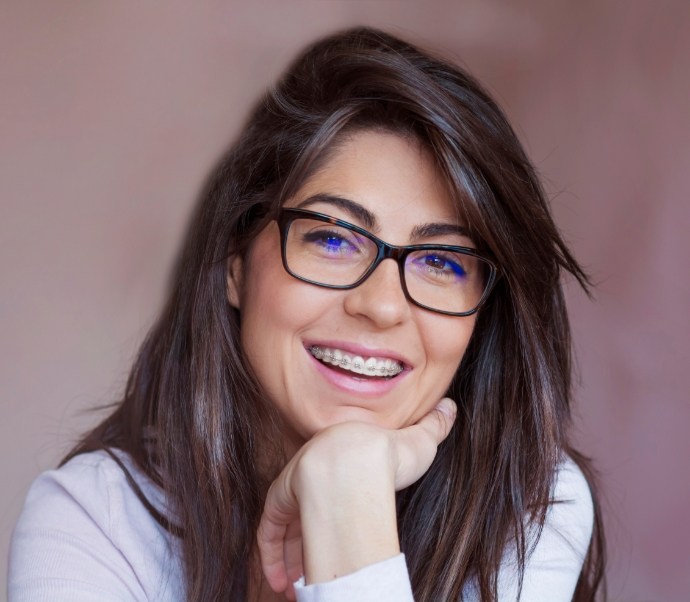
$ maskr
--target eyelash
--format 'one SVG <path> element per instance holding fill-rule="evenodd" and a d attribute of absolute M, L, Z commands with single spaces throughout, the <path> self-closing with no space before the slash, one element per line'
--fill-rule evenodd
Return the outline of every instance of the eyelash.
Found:
<path fill-rule="evenodd" d="M 432 273 L 439 276 L 454 276 L 460 278 L 464 278 L 467 276 L 467 272 L 461 263 L 452 259 L 449 257 L 438 252 L 433 252 L 435 253 L 422 256 L 413 260 L 414 263 L 418 265 L 428 273 Z M 431 257 L 432 260 L 436 259 L 444 262 L 443 268 L 428 264 L 428 261 Z"/>
<path fill-rule="evenodd" d="M 344 242 L 349 247 L 355 251 L 358 251 L 358 246 L 340 231 L 323 229 L 314 231 L 304 234 L 303 238 L 304 242 L 311 243 L 316 243 L 325 248 L 338 249 L 340 253 Z M 329 239 L 338 239 L 341 243 L 338 245 L 333 245 L 329 243 Z"/>

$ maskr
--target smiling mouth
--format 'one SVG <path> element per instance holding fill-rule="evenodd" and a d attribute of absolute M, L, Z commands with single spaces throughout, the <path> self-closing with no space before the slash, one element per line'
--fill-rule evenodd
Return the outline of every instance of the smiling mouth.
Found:
<path fill-rule="evenodd" d="M 367 377 L 392 378 L 396 376 L 404 370 L 402 364 L 395 360 L 389 358 L 369 357 L 365 357 L 351 354 L 339 349 L 315 346 L 309 347 L 309 350 L 314 357 L 322 362 L 341 369 L 341 371 L 355 375 Z"/>

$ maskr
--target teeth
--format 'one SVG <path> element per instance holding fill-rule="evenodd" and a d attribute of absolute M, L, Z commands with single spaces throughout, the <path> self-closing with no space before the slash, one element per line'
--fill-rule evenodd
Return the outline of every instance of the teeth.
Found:
<path fill-rule="evenodd" d="M 376 374 L 376 365 L 377 361 L 376 358 L 371 357 L 365 361 L 364 368 L 364 372 L 366 375 L 373 376 Z"/>
<path fill-rule="evenodd" d="M 385 376 L 386 374 L 386 360 L 383 360 L 379 359 L 376 363 L 376 374 L 379 376 Z"/>
<path fill-rule="evenodd" d="M 393 377 L 403 371 L 402 365 L 398 362 L 389 358 L 384 358 L 370 357 L 366 359 L 357 355 L 353 356 L 339 349 L 322 348 L 317 346 L 311 346 L 310 351 L 314 357 L 326 363 L 338 366 L 352 372 L 369 376 Z"/>

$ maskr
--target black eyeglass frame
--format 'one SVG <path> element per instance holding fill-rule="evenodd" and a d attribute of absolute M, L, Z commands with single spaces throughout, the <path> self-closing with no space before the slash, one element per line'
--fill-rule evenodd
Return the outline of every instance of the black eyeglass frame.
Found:
<path fill-rule="evenodd" d="M 325 214 L 304 209 L 290 208 L 283 208 L 279 211 L 276 221 L 280 229 L 281 245 L 281 255 L 283 266 L 287 273 L 299 280 L 307 283 L 326 288 L 344 290 L 352 289 L 362 284 L 373 272 L 384 259 L 394 259 L 398 265 L 402 290 L 407 300 L 415 305 L 424 309 L 445 315 L 461 317 L 471 315 L 477 312 L 486 301 L 497 281 L 499 270 L 495 262 L 470 247 L 448 245 L 426 244 L 398 246 L 387 243 L 361 227 Z M 377 254 L 369 267 L 356 282 L 346 285 L 336 285 L 326 284 L 303 277 L 292 271 L 288 265 L 287 258 L 287 246 L 289 226 L 297 219 L 310 219 L 335 225 L 355 232 L 365 237 L 375 243 L 377 247 Z M 427 306 L 415 300 L 410 294 L 407 288 L 405 274 L 405 264 L 407 256 L 413 251 L 434 250 L 449 251 L 474 257 L 486 263 L 489 268 L 489 273 L 483 294 L 474 308 L 464 312 L 450 312 Z"/>

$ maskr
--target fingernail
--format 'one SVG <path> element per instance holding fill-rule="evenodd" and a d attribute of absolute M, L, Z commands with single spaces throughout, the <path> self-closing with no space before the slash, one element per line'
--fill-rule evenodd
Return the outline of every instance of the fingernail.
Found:
<path fill-rule="evenodd" d="M 443 398 L 439 403 L 436 408 L 439 411 L 451 418 L 454 418 L 457 410 L 456 404 L 449 398 Z"/>

